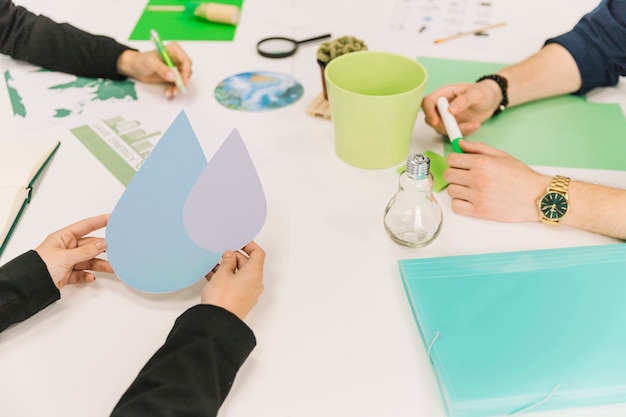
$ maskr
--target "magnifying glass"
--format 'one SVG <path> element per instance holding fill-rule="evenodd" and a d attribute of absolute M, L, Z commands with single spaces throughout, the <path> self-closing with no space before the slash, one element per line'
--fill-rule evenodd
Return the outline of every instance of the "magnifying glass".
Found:
<path fill-rule="evenodd" d="M 299 41 L 293 39 L 282 37 L 271 37 L 260 40 L 257 44 L 257 51 L 261 56 L 269 58 L 283 58 L 291 56 L 297 51 L 299 45 L 301 44 L 328 38 L 332 35 L 330 34 L 327 34 Z"/>

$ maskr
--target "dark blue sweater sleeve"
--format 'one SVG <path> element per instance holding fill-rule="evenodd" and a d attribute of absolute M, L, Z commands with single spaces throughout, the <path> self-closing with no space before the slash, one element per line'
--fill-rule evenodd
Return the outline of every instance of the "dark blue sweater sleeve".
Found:
<path fill-rule="evenodd" d="M 557 37 L 547 40 L 545 44 L 558 43 L 567 49 L 573 57 L 579 69 L 582 79 L 582 86 L 576 94 L 584 94 L 597 87 L 617 85 L 620 76 L 626 75 L 626 0 L 603 0 L 594 10 L 584 16 L 571 31 Z"/>

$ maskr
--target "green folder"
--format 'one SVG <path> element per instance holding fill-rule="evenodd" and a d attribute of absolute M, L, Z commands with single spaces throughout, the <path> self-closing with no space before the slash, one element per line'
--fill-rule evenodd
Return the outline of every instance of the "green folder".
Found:
<path fill-rule="evenodd" d="M 406 293 L 425 347 L 429 353 L 449 417 L 482 417 L 520 414 L 531 409 L 535 411 L 626 402 L 626 244 L 612 244 L 595 246 L 421 259 L 399 260 L 399 266 Z"/>

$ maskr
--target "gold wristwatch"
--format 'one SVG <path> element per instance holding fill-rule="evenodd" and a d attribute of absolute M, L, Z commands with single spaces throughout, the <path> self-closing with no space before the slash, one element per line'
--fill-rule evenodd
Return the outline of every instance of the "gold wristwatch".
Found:
<path fill-rule="evenodd" d="M 568 195 L 568 187 L 570 182 L 570 178 L 558 175 L 556 175 L 552 180 L 545 194 L 537 200 L 541 222 L 546 224 L 557 225 L 566 214 L 569 208 Z"/>

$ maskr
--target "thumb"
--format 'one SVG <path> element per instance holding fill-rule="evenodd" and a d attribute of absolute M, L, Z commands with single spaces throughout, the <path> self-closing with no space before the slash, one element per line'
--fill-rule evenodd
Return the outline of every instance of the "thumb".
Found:
<path fill-rule="evenodd" d="M 466 92 L 459 95 L 454 98 L 449 104 L 448 109 L 450 113 L 454 116 L 456 116 L 468 109 L 473 103 L 472 97 Z"/>
<path fill-rule="evenodd" d="M 237 261 L 234 252 L 230 250 L 226 250 L 228 251 L 225 251 L 220 262 L 220 270 L 224 270 L 233 274 L 234 274 L 237 266 Z"/>
<path fill-rule="evenodd" d="M 74 265 L 91 260 L 106 250 L 106 242 L 104 238 L 100 238 L 88 244 L 80 246 L 66 251 L 66 261 L 71 264 Z"/>

